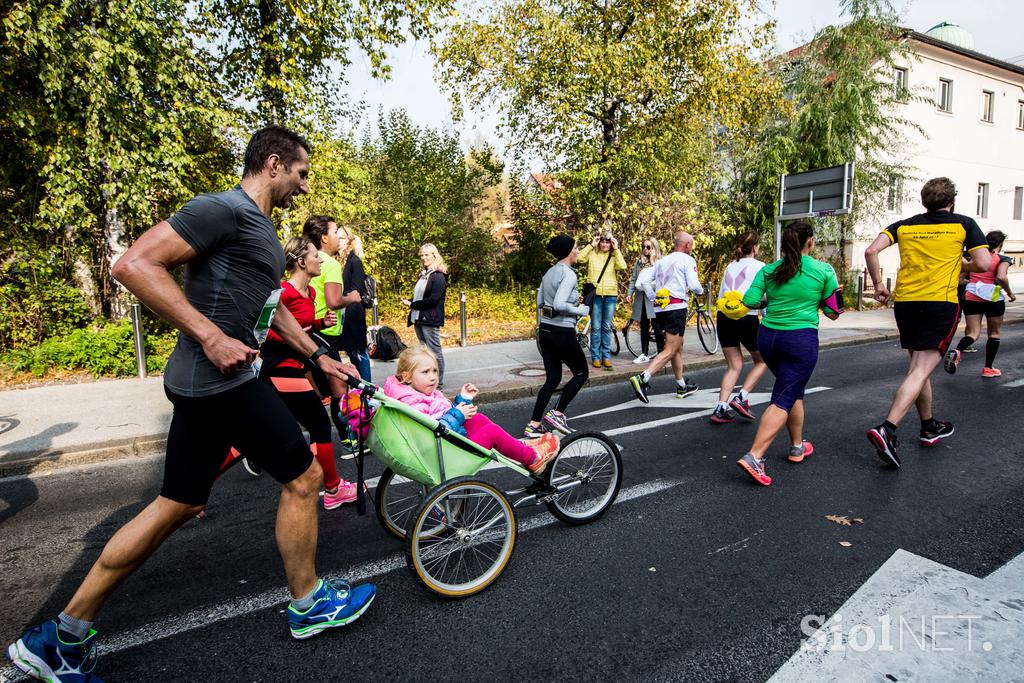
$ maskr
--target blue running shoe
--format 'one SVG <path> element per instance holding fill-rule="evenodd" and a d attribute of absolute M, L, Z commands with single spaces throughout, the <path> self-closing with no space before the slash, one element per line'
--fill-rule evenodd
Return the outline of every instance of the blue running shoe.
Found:
<path fill-rule="evenodd" d="M 15 666 L 33 678 L 52 683 L 102 683 L 102 679 L 92 673 L 97 661 L 95 640 L 97 635 L 96 630 L 91 630 L 86 638 L 80 642 L 65 642 L 59 636 L 56 621 L 50 620 L 25 632 L 19 640 L 9 646 L 8 655 Z"/>
<path fill-rule="evenodd" d="M 287 612 L 291 635 L 296 639 L 305 639 L 313 636 L 328 628 L 344 626 L 358 619 L 368 608 L 375 597 L 376 589 L 374 584 L 367 583 L 352 587 L 344 581 L 326 581 L 321 578 L 314 592 L 314 604 L 303 613 L 289 605 Z"/>

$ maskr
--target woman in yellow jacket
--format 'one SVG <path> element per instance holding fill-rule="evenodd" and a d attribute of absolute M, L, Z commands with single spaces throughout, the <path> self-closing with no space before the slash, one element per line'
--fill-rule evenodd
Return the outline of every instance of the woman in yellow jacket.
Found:
<path fill-rule="evenodd" d="M 590 352 L 593 366 L 611 370 L 611 339 L 613 319 L 618 295 L 617 282 L 617 271 L 625 271 L 627 267 L 616 240 L 608 230 L 593 239 L 592 243 L 580 250 L 578 263 L 587 265 L 588 269 L 586 281 L 596 286 L 594 301 L 590 308 L 591 324 Z"/>

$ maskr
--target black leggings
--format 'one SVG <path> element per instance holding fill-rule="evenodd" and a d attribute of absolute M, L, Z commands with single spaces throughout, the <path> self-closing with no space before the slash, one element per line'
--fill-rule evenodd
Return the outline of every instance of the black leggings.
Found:
<path fill-rule="evenodd" d="M 648 318 L 646 311 L 646 306 L 641 307 L 640 329 L 642 352 L 644 356 L 648 355 L 651 332 L 653 330 L 657 351 L 662 352 L 665 342 L 664 336 L 657 321 Z"/>
<path fill-rule="evenodd" d="M 546 374 L 545 382 L 538 393 L 532 417 L 533 421 L 541 420 L 549 402 L 562 377 L 562 364 L 566 365 L 574 375 L 566 384 L 557 405 L 557 410 L 563 413 L 573 399 L 588 379 L 589 371 L 585 355 L 578 342 L 574 328 L 554 326 L 543 322 L 539 329 L 539 344 Z"/>

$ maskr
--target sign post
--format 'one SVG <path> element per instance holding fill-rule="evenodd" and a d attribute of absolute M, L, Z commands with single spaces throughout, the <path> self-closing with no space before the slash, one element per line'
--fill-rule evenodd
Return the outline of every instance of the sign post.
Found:
<path fill-rule="evenodd" d="M 778 211 L 774 221 L 775 257 L 781 259 L 781 229 L 783 221 L 846 214 L 852 210 L 853 194 L 854 162 L 848 162 L 841 165 L 793 174 L 782 174 L 780 181 L 780 190 Z"/>

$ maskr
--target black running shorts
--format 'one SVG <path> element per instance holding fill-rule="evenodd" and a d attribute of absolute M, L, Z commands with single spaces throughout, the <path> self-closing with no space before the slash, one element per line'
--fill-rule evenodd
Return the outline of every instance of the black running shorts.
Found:
<path fill-rule="evenodd" d="M 722 348 L 737 348 L 742 345 L 750 352 L 758 352 L 758 338 L 759 318 L 755 315 L 745 315 L 738 320 L 733 320 L 719 311 L 716 318 L 717 335 Z"/>
<path fill-rule="evenodd" d="M 174 408 L 167 441 L 163 484 L 160 495 L 177 502 L 192 505 L 205 505 L 213 484 L 220 474 L 221 467 L 232 446 L 282 484 L 295 480 L 310 467 L 313 455 L 296 421 L 276 391 L 267 383 L 254 379 L 215 395 L 196 397 L 183 397 L 164 389 Z"/>
<path fill-rule="evenodd" d="M 656 314 L 656 320 L 663 333 L 683 336 L 685 331 L 688 312 L 687 307 L 669 311 L 658 311 Z"/>
<path fill-rule="evenodd" d="M 933 301 L 894 302 L 893 307 L 902 348 L 914 351 L 923 350 L 937 350 L 941 353 L 945 353 L 955 333 L 960 317 L 959 305 L 955 302 Z"/>
<path fill-rule="evenodd" d="M 963 311 L 964 315 L 983 315 L 988 318 L 999 317 L 1003 316 L 1005 312 L 1005 301 L 973 301 L 966 298 L 963 304 Z"/>

